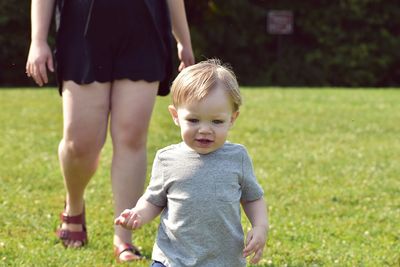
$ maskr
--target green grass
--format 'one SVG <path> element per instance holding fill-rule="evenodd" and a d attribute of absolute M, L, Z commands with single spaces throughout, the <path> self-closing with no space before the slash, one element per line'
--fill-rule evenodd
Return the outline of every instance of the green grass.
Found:
<path fill-rule="evenodd" d="M 244 101 L 240 116 L 229 137 L 230 141 L 246 145 L 253 159 L 256 174 L 265 191 L 269 206 L 271 229 L 267 247 L 261 266 L 400 266 L 400 91 L 394 90 L 287 89 L 286 90 L 253 88 L 243 91 Z M 59 223 L 58 216 L 63 206 L 64 192 L 56 153 L 62 127 L 61 101 L 56 90 L 0 90 L 0 266 L 106 266 L 115 265 L 112 253 L 112 199 L 109 175 L 111 149 L 109 138 L 103 151 L 100 168 L 88 187 L 86 197 L 88 227 L 90 241 L 88 247 L 77 251 L 64 249 L 57 241 L 54 231 Z M 171 143 L 179 142 L 179 132 L 170 119 L 166 108 L 169 103 L 169 97 L 158 99 L 152 120 L 148 145 L 149 151 L 149 170 L 156 150 Z M 157 220 L 137 231 L 135 238 L 146 256 L 150 257 L 157 227 Z M 149 266 L 148 261 L 131 266 Z M 250 226 L 243 218 L 245 229 Z"/>

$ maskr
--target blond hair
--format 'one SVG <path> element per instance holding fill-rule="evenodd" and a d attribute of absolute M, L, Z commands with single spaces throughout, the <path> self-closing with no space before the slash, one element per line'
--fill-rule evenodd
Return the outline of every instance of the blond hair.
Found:
<path fill-rule="evenodd" d="M 174 106 L 177 107 L 185 103 L 189 103 L 193 101 L 199 101 L 209 94 L 208 93 L 219 85 L 228 92 L 232 101 L 234 111 L 237 111 L 242 103 L 242 100 L 237 80 L 235 75 L 228 65 L 224 65 L 217 59 L 209 59 L 183 69 L 176 78 L 173 83 L 171 88 L 172 100 Z"/>

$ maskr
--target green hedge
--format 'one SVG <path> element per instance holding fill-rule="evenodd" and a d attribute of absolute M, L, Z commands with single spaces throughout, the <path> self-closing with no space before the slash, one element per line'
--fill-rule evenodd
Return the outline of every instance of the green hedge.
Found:
<path fill-rule="evenodd" d="M 25 67 L 27 52 L 28 54 L 30 35 L 30 1 L 25 1 L 1 0 L 0 3 L 0 85 L 26 85 L 29 81 L 25 75 Z"/>
<path fill-rule="evenodd" d="M 400 86 L 400 10 L 398 0 L 385 0 L 297 1 L 281 0 L 249 1 L 243 0 L 221 1 L 202 1 L 201 5 L 196 1 L 186 1 L 197 57 L 219 57 L 232 64 L 243 84 L 277 85 L 332 86 Z M 294 15 L 294 34 L 285 36 L 271 35 L 267 33 L 267 14 L 268 10 L 291 10 Z"/>
<path fill-rule="evenodd" d="M 185 2 L 190 26 L 195 54 L 198 61 L 206 58 L 217 57 L 231 64 L 238 76 L 240 83 L 244 85 L 350 86 L 400 86 L 400 11 L 398 0 L 370 0 L 310 1 L 269 0 L 201 1 L 190 0 Z M 0 4 L 0 85 L 28 85 L 32 83 L 24 75 L 25 62 L 29 43 L 29 2 L 25 1 L 2 0 Z M 282 36 L 267 34 L 267 14 L 268 10 L 291 10 L 294 15 L 294 34 Z"/>

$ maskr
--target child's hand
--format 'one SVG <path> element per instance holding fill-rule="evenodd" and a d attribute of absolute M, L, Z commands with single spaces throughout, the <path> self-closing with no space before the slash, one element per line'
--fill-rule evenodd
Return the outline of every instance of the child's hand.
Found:
<path fill-rule="evenodd" d="M 137 212 L 133 209 L 125 209 L 120 215 L 120 216 L 115 219 L 114 224 L 119 225 L 127 229 L 132 230 L 138 229 L 141 225 L 142 223 L 142 219 L 139 213 Z"/>
<path fill-rule="evenodd" d="M 261 226 L 255 226 L 248 232 L 246 240 L 246 245 L 243 251 L 243 256 L 246 257 L 254 253 L 254 256 L 251 258 L 250 263 L 255 264 L 259 262 L 262 256 L 266 240 L 266 236 L 267 232 L 265 227 Z"/>

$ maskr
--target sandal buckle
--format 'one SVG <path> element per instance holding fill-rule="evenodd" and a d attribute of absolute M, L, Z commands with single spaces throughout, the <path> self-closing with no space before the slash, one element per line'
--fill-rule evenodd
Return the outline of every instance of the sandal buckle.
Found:
<path fill-rule="evenodd" d="M 65 230 L 60 230 L 59 233 L 59 238 L 64 240 L 68 239 L 69 233 L 69 231 Z"/>

